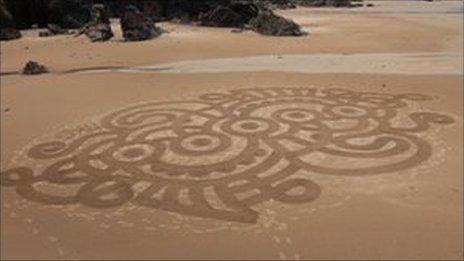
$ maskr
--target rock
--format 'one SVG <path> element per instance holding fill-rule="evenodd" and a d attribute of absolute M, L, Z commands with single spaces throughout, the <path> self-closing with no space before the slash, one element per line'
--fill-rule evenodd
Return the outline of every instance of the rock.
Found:
<path fill-rule="evenodd" d="M 255 31 L 259 33 L 264 35 L 281 36 L 300 36 L 306 34 L 301 30 L 300 26 L 291 20 L 282 17 L 275 14 L 272 11 L 268 10 L 262 12 L 255 18 L 251 19 L 249 23 L 251 28 Z"/>
<path fill-rule="evenodd" d="M 92 18 L 90 22 L 85 25 L 77 35 L 78 36 L 83 33 L 93 42 L 102 42 L 111 39 L 114 35 L 112 31 L 110 22 L 109 17 L 104 5 L 100 4 L 96 4 L 92 6 Z"/>
<path fill-rule="evenodd" d="M 11 14 L 8 10 L 6 5 L 3 0 L 0 0 L 0 40 L 12 40 L 17 39 L 21 37 L 21 33 L 16 29 L 15 24 L 15 23 Z"/>
<path fill-rule="evenodd" d="M 126 7 L 124 12 L 121 17 L 121 27 L 123 34 L 124 39 L 127 41 L 137 41 L 148 40 L 160 36 L 163 32 L 162 28 L 157 27 L 153 21 L 134 6 L 130 5 Z"/>
<path fill-rule="evenodd" d="M 48 69 L 44 66 L 34 61 L 29 61 L 25 66 L 22 71 L 22 74 L 25 75 L 35 75 L 49 73 Z"/>
<path fill-rule="evenodd" d="M 21 37 L 21 34 L 17 29 L 13 28 L 2 28 L 4 29 L 0 29 L 0 41 L 6 41 L 18 39 Z"/>
<path fill-rule="evenodd" d="M 40 36 L 38 37 L 50 37 L 56 35 L 51 32 L 47 30 L 48 31 L 40 31 L 38 35 Z"/>
<path fill-rule="evenodd" d="M 104 5 L 102 4 L 95 4 L 92 6 L 91 15 L 91 22 L 97 23 L 101 23 L 110 24 L 109 15 Z"/>
<path fill-rule="evenodd" d="M 86 27 L 85 33 L 88 38 L 93 42 L 102 42 L 110 40 L 114 35 L 111 28 L 110 24 L 99 23 L 101 24 L 92 25 L 87 28 Z"/>
<path fill-rule="evenodd" d="M 240 28 L 249 22 L 252 18 L 257 17 L 259 12 L 259 8 L 255 4 L 249 3 L 236 3 L 225 6 L 219 6 L 208 12 L 200 14 L 200 25 L 219 27 L 236 27 Z"/>

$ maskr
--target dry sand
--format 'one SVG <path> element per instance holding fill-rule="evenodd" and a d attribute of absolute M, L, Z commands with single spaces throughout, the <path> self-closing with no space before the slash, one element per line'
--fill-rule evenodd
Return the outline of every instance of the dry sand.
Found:
<path fill-rule="evenodd" d="M 83 135 L 96 124 L 103 124 L 106 115 L 131 105 L 149 102 L 164 102 L 168 104 L 150 110 L 167 112 L 173 109 L 193 110 L 199 104 L 171 103 L 196 100 L 203 94 L 253 89 L 252 101 L 259 101 L 258 96 L 273 96 L 257 115 L 263 116 L 281 108 L 274 103 L 289 96 L 286 109 L 313 111 L 314 100 L 298 101 L 298 91 L 316 87 L 322 94 L 334 87 L 349 90 L 348 107 L 359 111 L 356 95 L 372 95 L 386 99 L 399 106 L 406 97 L 427 98 L 423 101 L 408 101 L 403 107 L 393 108 L 398 113 L 391 121 L 408 129 L 414 126 L 408 115 L 427 112 L 438 113 L 443 116 L 427 116 L 434 124 L 424 124 L 424 118 L 415 119 L 423 126 L 413 133 L 398 129 L 395 135 L 408 143 L 408 150 L 400 151 L 397 146 L 385 144 L 377 153 L 382 156 L 373 161 L 362 161 L 348 149 L 349 157 L 321 157 L 324 147 L 318 148 L 317 153 L 300 157 L 314 165 L 305 165 L 289 155 L 299 150 L 298 145 L 280 140 L 293 149 L 280 148 L 274 142 L 279 138 L 261 139 L 276 147 L 253 143 L 258 138 L 234 139 L 225 154 L 218 154 L 222 159 L 245 160 L 264 148 L 279 152 L 301 168 L 290 177 L 310 179 L 314 184 L 308 197 L 298 203 L 294 197 L 284 203 L 261 194 L 249 206 L 259 216 L 246 212 L 230 222 L 235 212 L 225 215 L 201 210 L 191 213 L 168 202 L 160 206 L 141 206 L 133 201 L 107 209 L 94 206 L 99 202 L 89 199 L 90 192 L 81 193 L 80 204 L 50 206 L 50 197 L 42 198 L 26 189 L 18 194 L 14 187 L 2 186 L 1 225 L 1 258 L 6 259 L 339 259 L 419 259 L 463 260 L 463 138 L 463 48 L 462 1 L 420 2 L 374 2 L 377 7 L 356 9 L 300 9 L 278 11 L 304 25 L 311 35 L 299 38 L 277 38 L 261 36 L 251 32 L 231 33 L 229 29 L 203 28 L 167 23 L 161 25 L 171 32 L 150 42 L 123 43 L 115 21 L 116 38 L 107 43 L 91 44 L 83 37 L 36 38 L 37 31 L 29 30 L 21 40 L 1 44 L 1 171 L 23 165 L 39 173 L 56 161 L 56 157 L 34 159 L 25 153 L 37 144 L 55 139 L 68 141 Z M 187 147 L 208 148 L 204 137 L 188 144 L 179 142 L 184 158 L 166 154 L 162 161 L 187 166 L 196 160 L 203 165 L 222 160 L 188 152 Z M 18 71 L 27 60 L 36 60 L 50 67 L 52 74 L 28 77 L 9 74 Z M 56 186 L 48 182 L 35 188 L 45 192 L 75 194 L 73 182 Z M 248 175 L 266 175 L 284 163 L 277 162 L 263 163 Z M 382 132 L 376 125 L 385 121 L 361 116 L 358 120 Z M 202 188 L 198 180 L 190 179 L 181 185 L 192 189 Z M 223 134 L 231 137 L 238 127 L 230 125 Z M 132 109 L 141 117 L 149 113 L 139 106 Z M 119 155 L 109 162 L 115 166 L 124 159 Z M 232 101 L 247 103 L 243 96 L 233 96 Z M 224 120 L 232 119 L 234 113 L 223 111 Z M 209 145 L 229 138 L 218 135 Z M 346 167 L 356 176 L 338 173 Z M 365 175 L 358 169 L 373 166 Z M 398 96 L 405 93 L 421 94 L 425 96 Z M 409 166 L 395 163 L 408 158 Z M 213 121 L 215 113 L 201 115 Z M 212 167 L 201 167 L 196 171 L 211 171 Z M 261 188 L 261 192 L 275 194 L 268 188 Z M 362 126 L 349 133 L 360 134 Z M 216 134 L 212 126 L 206 136 Z M 226 108 L 227 102 L 219 102 L 220 108 Z M 248 168 L 242 163 L 235 171 Z M 249 121 L 242 130 L 254 126 Z M 274 93 L 270 88 L 287 91 Z M 83 152 L 76 155 L 89 159 Z M 393 155 L 385 156 L 391 148 Z M 292 129 L 299 124 L 288 124 Z"/>

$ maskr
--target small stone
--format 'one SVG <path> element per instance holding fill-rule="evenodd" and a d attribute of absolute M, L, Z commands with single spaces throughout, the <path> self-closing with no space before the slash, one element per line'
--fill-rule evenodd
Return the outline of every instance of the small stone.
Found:
<path fill-rule="evenodd" d="M 245 30 L 242 28 L 235 28 L 230 31 L 233 33 L 241 33 Z"/>
<path fill-rule="evenodd" d="M 45 66 L 38 63 L 34 61 L 29 61 L 25 66 L 22 71 L 22 74 L 25 75 L 35 75 L 49 73 L 48 69 Z"/>
<path fill-rule="evenodd" d="M 40 31 L 39 33 L 39 37 L 47 37 L 54 36 L 54 34 L 49 31 Z"/>

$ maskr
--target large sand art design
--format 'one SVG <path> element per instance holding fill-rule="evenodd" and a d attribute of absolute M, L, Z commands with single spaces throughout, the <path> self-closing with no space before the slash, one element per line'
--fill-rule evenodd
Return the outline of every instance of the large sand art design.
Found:
<path fill-rule="evenodd" d="M 31 201 L 53 205 L 80 204 L 96 208 L 117 207 L 127 203 L 194 216 L 247 223 L 256 223 L 259 215 L 252 207 L 270 200 L 291 204 L 311 203 L 321 195 L 321 187 L 310 179 L 315 174 L 354 176 L 379 174 L 399 171 L 419 165 L 432 155 L 432 147 L 419 133 L 426 131 L 433 124 L 450 124 L 454 122 L 451 117 L 437 113 L 418 111 L 410 112 L 409 102 L 426 101 L 429 97 L 419 94 L 393 94 L 362 92 L 332 88 L 283 88 L 279 89 L 241 89 L 202 95 L 197 99 L 173 102 L 155 102 L 140 104 L 113 112 L 76 128 L 58 133 L 51 138 L 26 149 L 28 161 L 1 174 L 1 185 L 14 187 L 19 195 Z"/>

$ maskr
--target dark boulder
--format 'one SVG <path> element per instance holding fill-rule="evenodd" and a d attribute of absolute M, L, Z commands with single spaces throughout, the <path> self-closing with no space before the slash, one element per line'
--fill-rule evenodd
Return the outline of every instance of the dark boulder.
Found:
<path fill-rule="evenodd" d="M 301 30 L 300 26 L 291 20 L 282 17 L 277 15 L 271 11 L 267 10 L 269 11 L 264 11 L 259 14 L 256 18 L 251 19 L 249 23 L 251 28 L 255 31 L 259 33 L 264 35 L 277 36 L 300 36 L 306 34 Z"/>
<path fill-rule="evenodd" d="M 163 30 L 155 25 L 154 21 L 143 13 L 136 7 L 132 5 L 126 7 L 124 12 L 121 17 L 121 27 L 123 34 L 124 39 L 127 41 L 139 41 L 148 40 L 160 36 L 163 32 Z"/>
<path fill-rule="evenodd" d="M 25 66 L 22 71 L 22 74 L 25 75 L 35 75 L 49 73 L 48 69 L 44 66 L 34 61 L 29 61 Z"/>
<path fill-rule="evenodd" d="M 16 29 L 15 24 L 13 18 L 11 14 L 8 10 L 6 5 L 3 0 L 0 0 L 0 40 L 10 40 L 17 39 L 21 37 L 21 33 Z"/>

